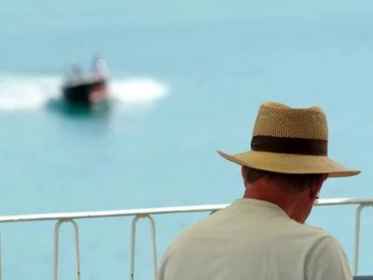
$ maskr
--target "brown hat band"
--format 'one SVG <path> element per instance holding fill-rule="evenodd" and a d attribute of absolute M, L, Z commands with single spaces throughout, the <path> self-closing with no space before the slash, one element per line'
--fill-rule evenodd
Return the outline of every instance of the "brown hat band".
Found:
<path fill-rule="evenodd" d="M 253 136 L 251 143 L 251 148 L 253 151 L 257 151 L 277 153 L 297 154 L 306 155 L 327 156 L 328 150 L 327 146 L 328 142 L 327 140 L 309 139 L 299 138 L 289 138 L 266 136 Z"/>

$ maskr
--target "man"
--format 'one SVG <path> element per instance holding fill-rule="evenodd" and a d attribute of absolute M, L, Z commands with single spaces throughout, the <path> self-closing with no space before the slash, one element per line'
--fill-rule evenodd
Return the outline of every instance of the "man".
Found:
<path fill-rule="evenodd" d="M 360 171 L 352 170 L 337 163 L 327 156 L 328 133 L 326 116 L 320 107 L 300 108 L 292 108 L 281 103 L 269 102 L 261 105 L 254 126 L 250 151 L 232 155 L 220 152 L 221 156 L 242 166 L 241 171 L 245 189 L 243 198 L 235 201 L 229 206 L 217 212 L 184 231 L 165 252 L 159 272 L 159 280 L 317 280 L 351 280 L 352 277 L 346 256 L 338 241 L 324 230 L 303 224 L 309 215 L 325 180 L 332 177 L 343 177 L 357 175 Z"/>

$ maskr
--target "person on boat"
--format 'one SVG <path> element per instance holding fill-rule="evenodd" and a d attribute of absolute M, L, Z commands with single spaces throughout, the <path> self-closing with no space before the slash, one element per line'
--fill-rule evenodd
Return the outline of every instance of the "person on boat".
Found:
<path fill-rule="evenodd" d="M 258 111 L 251 140 L 251 150 L 232 155 L 219 151 L 222 157 L 241 166 L 241 173 L 245 190 L 242 198 L 237 199 L 227 207 L 218 211 L 182 232 L 167 249 L 163 256 L 158 275 L 158 280 L 189 280 L 242 279 L 265 280 L 351 280 L 352 276 L 346 254 L 337 239 L 323 229 L 310 226 L 305 223 L 327 178 L 354 176 L 361 172 L 343 166 L 328 157 L 328 137 L 327 118 L 321 107 L 317 106 L 306 108 L 294 108 L 278 102 L 266 102 L 261 105 Z"/>
<path fill-rule="evenodd" d="M 107 75 L 107 66 L 106 62 L 102 56 L 101 55 L 97 55 L 94 57 L 93 66 L 93 72 L 97 74 L 97 75 L 101 75 L 103 76 Z"/>

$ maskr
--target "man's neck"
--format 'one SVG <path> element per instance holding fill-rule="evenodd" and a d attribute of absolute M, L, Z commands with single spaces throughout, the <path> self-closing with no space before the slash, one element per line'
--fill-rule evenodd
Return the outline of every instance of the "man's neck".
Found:
<path fill-rule="evenodd" d="M 298 215 L 299 213 L 297 205 L 293 202 L 297 201 L 295 195 L 287 193 L 279 187 L 267 184 L 259 181 L 259 182 L 247 186 L 243 198 L 249 198 L 256 199 L 266 201 L 278 205 L 289 217 L 298 222 L 302 223 L 304 222 Z"/>

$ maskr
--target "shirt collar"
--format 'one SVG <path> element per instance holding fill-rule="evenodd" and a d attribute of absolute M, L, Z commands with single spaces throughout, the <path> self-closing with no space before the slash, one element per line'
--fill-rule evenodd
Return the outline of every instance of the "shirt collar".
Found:
<path fill-rule="evenodd" d="M 250 198 L 239 198 L 241 199 L 236 199 L 233 203 L 233 204 L 238 205 L 243 205 L 259 207 L 274 211 L 287 217 L 288 217 L 288 215 L 281 207 L 274 203 L 263 200 L 256 199 Z"/>

